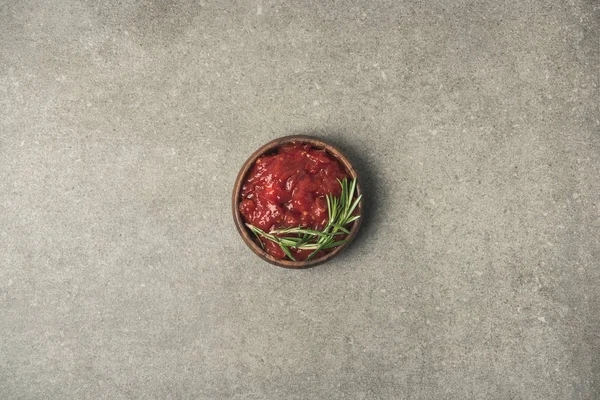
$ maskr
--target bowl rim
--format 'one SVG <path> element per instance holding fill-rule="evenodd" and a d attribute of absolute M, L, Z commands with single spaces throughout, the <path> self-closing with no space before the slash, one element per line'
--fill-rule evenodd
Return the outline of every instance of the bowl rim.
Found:
<path fill-rule="evenodd" d="M 245 162 L 238 173 L 233 189 L 232 196 L 232 209 L 234 222 L 239 233 L 245 243 L 255 254 L 268 263 L 281 267 L 291 269 L 303 269 L 313 267 L 329 261 L 339 255 L 356 237 L 362 223 L 362 217 L 355 221 L 347 239 L 348 241 L 322 257 L 313 260 L 305 261 L 294 261 L 286 259 L 277 259 L 271 256 L 256 243 L 253 235 L 246 226 L 239 210 L 240 194 L 243 182 L 250 169 L 259 157 L 274 150 L 283 145 L 294 142 L 308 143 L 317 148 L 325 150 L 342 164 L 352 179 L 357 179 L 356 191 L 358 195 L 362 194 L 362 191 L 358 174 L 348 159 L 338 148 L 327 142 L 317 137 L 306 135 L 289 135 L 272 140 L 257 149 Z M 363 205 L 364 201 L 361 201 L 357 207 L 359 215 L 364 215 L 363 210 Z"/>

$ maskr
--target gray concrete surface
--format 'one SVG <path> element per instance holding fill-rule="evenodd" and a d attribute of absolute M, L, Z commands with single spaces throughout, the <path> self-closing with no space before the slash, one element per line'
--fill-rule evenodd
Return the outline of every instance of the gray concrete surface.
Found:
<path fill-rule="evenodd" d="M 0 399 L 339 399 L 600 399 L 600 222 L 599 3 L 595 1 L 356 1 L 352 2 L 214 1 L 1 1 L 0 5 Z M 351 156 L 363 174 L 369 207 L 361 237 L 344 255 L 330 264 L 307 271 L 286 271 L 263 263 L 244 246 L 231 223 L 229 200 L 236 172 L 251 151 L 273 137 L 307 132 L 335 142 Z"/>

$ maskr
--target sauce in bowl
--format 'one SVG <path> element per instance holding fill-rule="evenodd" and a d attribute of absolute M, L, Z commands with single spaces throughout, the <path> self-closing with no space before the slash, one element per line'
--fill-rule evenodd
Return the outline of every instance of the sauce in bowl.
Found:
<path fill-rule="evenodd" d="M 341 189 L 339 181 L 350 176 L 339 161 L 323 150 L 315 148 L 309 143 L 293 142 L 279 147 L 273 152 L 257 159 L 243 182 L 240 197 L 239 210 L 245 222 L 253 225 L 267 232 L 274 229 L 300 226 L 311 229 L 320 230 L 327 224 L 328 218 L 326 195 L 340 196 Z M 285 258 L 285 253 L 275 242 L 264 241 L 265 251 L 278 260 Z M 312 251 L 293 249 L 292 254 L 297 261 L 305 260 Z"/>

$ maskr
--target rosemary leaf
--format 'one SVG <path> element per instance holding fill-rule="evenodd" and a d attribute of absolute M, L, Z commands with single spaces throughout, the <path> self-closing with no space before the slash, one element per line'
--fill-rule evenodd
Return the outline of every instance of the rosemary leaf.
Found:
<path fill-rule="evenodd" d="M 336 224 L 331 224 L 332 227 L 336 228 L 336 229 L 341 231 L 346 234 L 350 234 L 350 231 L 343 227 L 343 226 Z M 341 233 L 337 233 L 335 234 L 339 234 Z"/>
<path fill-rule="evenodd" d="M 349 209 L 345 216 L 346 219 L 350 218 L 355 209 L 358 205 L 362 198 L 362 195 L 360 195 L 354 202 L 350 208 Z"/>
<path fill-rule="evenodd" d="M 323 249 L 327 249 L 336 247 L 343 244 L 347 242 L 346 238 L 345 240 L 343 240 L 331 243 L 325 246 Z"/>
<path fill-rule="evenodd" d="M 358 215 L 352 217 L 346 221 L 346 224 L 348 224 L 357 220 L 362 216 Z"/>
<path fill-rule="evenodd" d="M 288 257 L 293 261 L 297 261 L 296 260 L 292 255 L 288 248 L 280 243 L 280 246 L 283 251 L 286 255 Z"/>

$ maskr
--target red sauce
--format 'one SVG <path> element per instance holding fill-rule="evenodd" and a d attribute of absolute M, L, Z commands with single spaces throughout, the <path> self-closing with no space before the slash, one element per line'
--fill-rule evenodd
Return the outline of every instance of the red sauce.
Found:
<path fill-rule="evenodd" d="M 325 195 L 330 194 L 339 198 L 341 190 L 338 180 L 349 177 L 343 166 L 333 157 L 323 150 L 319 150 L 306 143 L 292 143 L 278 148 L 276 152 L 259 158 L 252 167 L 242 187 L 239 209 L 245 221 L 267 232 L 273 229 L 301 226 L 318 230 L 323 229 L 329 219 Z M 280 259 L 284 258 L 285 254 L 278 245 L 268 240 L 263 240 L 266 251 L 274 257 Z M 312 252 L 308 250 L 292 250 L 293 257 L 303 261 Z"/>

